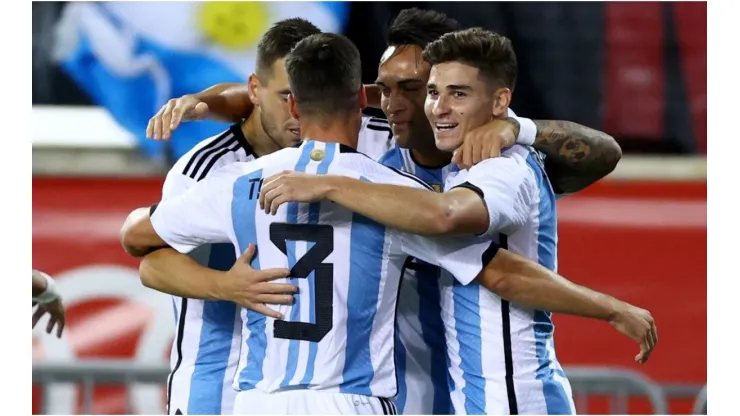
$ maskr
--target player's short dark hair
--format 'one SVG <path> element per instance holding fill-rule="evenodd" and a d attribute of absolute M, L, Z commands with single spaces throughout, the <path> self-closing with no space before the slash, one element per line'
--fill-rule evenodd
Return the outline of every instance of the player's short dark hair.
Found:
<path fill-rule="evenodd" d="M 478 68 L 481 76 L 487 83 L 513 90 L 516 82 L 517 68 L 516 56 L 510 40 L 506 37 L 480 28 L 471 28 L 447 34 L 427 46 L 423 52 L 423 57 L 433 65 L 448 62 L 458 62 Z"/>
<path fill-rule="evenodd" d="M 361 65 L 360 54 L 356 46 L 346 37 L 338 34 L 328 33 L 319 33 L 308 37 L 300 41 L 288 55 L 286 59 L 286 67 L 290 84 L 291 92 L 302 113 L 309 115 L 323 116 L 350 112 L 357 108 L 358 93 L 361 86 Z"/>
<path fill-rule="evenodd" d="M 432 10 L 424 10 L 416 8 L 403 9 L 394 19 L 389 26 L 386 36 L 387 46 L 417 45 L 423 49 L 430 43 L 434 41 L 443 35 L 459 29 L 459 25 L 457 21 L 449 17 L 443 13 Z"/>
<path fill-rule="evenodd" d="M 274 62 L 286 56 L 295 46 L 300 41 L 305 38 L 314 34 L 321 33 L 320 29 L 310 22 L 301 18 L 291 18 L 282 20 L 272 25 L 262 37 L 259 42 L 257 48 L 257 57 L 256 66 L 258 75 L 268 77 L 271 75 L 271 69 Z"/>

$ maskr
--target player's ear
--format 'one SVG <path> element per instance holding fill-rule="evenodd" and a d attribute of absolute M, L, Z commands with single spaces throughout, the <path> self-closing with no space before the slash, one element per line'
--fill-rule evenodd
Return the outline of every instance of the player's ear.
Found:
<path fill-rule="evenodd" d="M 506 117 L 508 113 L 508 109 L 511 102 L 512 95 L 512 91 L 508 88 L 499 88 L 495 90 L 494 95 L 492 112 L 494 118 Z"/>
<path fill-rule="evenodd" d="M 299 120 L 300 118 L 300 113 L 293 95 L 289 93 L 288 97 L 288 101 L 290 114 L 294 119 Z"/>
<path fill-rule="evenodd" d="M 251 102 L 256 106 L 260 105 L 259 97 L 258 92 L 261 87 L 262 87 L 261 82 L 257 75 L 253 73 L 249 76 L 247 86 L 248 84 L 248 91 L 249 97 Z"/>
<path fill-rule="evenodd" d="M 359 90 L 358 93 L 359 105 L 361 110 L 364 110 L 367 106 L 368 104 L 367 93 L 364 85 L 361 85 Z"/>

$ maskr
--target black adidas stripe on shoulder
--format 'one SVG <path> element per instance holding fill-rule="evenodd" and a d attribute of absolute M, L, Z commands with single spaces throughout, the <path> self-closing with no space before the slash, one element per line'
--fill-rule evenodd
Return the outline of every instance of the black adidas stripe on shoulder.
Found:
<path fill-rule="evenodd" d="M 434 189 L 428 184 L 415 176 L 402 171 L 396 168 L 391 167 L 389 166 L 385 166 L 403 176 L 413 180 L 420 184 L 425 188 L 430 191 L 434 191 Z"/>
<path fill-rule="evenodd" d="M 204 146 L 199 149 L 191 156 L 183 170 L 182 174 L 190 177 L 196 180 L 197 173 L 202 165 L 211 155 L 231 146 L 236 141 L 233 134 L 230 130 L 226 130 L 220 135 Z"/>
<path fill-rule="evenodd" d="M 391 128 L 387 120 L 382 119 L 374 117 L 370 117 L 366 126 L 369 129 L 379 131 L 384 131 L 391 132 Z"/>

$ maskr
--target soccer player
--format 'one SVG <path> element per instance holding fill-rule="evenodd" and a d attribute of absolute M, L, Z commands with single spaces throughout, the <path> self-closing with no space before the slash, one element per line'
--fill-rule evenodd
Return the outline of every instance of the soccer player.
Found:
<path fill-rule="evenodd" d="M 144 258 L 140 266 L 141 279 L 145 286 L 173 295 L 177 327 L 171 355 L 171 372 L 168 382 L 168 414 L 231 414 L 235 391 L 231 387 L 240 349 L 246 349 L 241 344 L 241 319 L 235 303 L 274 317 L 280 315 L 264 304 L 291 304 L 294 285 L 269 283 L 273 279 L 285 276 L 288 271 L 281 269 L 258 271 L 251 270 L 248 263 L 255 251 L 248 248 L 237 263 L 232 244 L 215 244 L 202 246 L 187 256 L 170 249 L 157 250 Z M 184 192 L 222 166 L 236 162 L 248 161 L 294 144 L 299 140 L 299 124 L 290 115 L 286 99 L 290 91 L 284 64 L 286 55 L 299 40 L 321 31 L 307 20 L 295 18 L 278 22 L 265 33 L 258 46 L 256 71 L 249 79 L 250 102 L 254 102 L 254 110 L 246 121 L 234 125 L 221 134 L 203 141 L 179 160 L 169 172 L 163 187 L 163 199 L 171 198 Z M 359 143 L 362 151 L 379 157 L 391 146 L 389 126 L 383 120 L 363 116 Z M 146 213 L 146 209 L 133 212 L 131 219 Z"/>
<path fill-rule="evenodd" d="M 377 84 L 380 93 L 374 106 L 380 106 L 391 121 L 397 145 L 381 159 L 383 163 L 416 175 L 437 189 L 441 189 L 447 174 L 458 169 L 451 162 L 452 154 L 436 149 L 433 134 L 423 110 L 430 65 L 421 58 L 421 51 L 430 42 L 442 35 L 457 29 L 457 22 L 441 13 L 427 10 L 408 9 L 401 12 L 390 25 L 387 37 L 388 47 L 380 63 Z M 407 264 L 398 310 L 399 334 L 397 353 L 399 372 L 399 394 L 396 402 L 401 411 L 412 414 L 447 414 L 451 406 L 447 386 L 447 365 L 439 302 L 439 292 L 436 281 L 414 278 L 417 272 L 436 279 L 439 269 L 415 260 Z M 463 155 L 469 155 L 468 163 L 478 163 L 483 156 L 494 156 L 503 145 L 508 147 L 516 138 L 526 143 L 534 142 L 535 147 L 547 155 L 547 170 L 556 188 L 568 192 L 574 192 L 597 180 L 612 170 L 621 156 L 621 152 L 614 139 L 603 133 L 574 123 L 555 121 L 534 121 L 534 128 L 528 119 L 494 120 L 486 126 L 467 132 L 466 143 L 456 155 L 462 165 L 465 161 Z M 249 111 L 251 104 L 245 88 L 238 84 L 221 84 L 195 95 L 188 95 L 171 101 L 153 118 L 147 131 L 150 136 L 165 138 L 169 135 L 169 128 L 176 129 L 181 120 L 209 117 L 229 119 Z"/>
<path fill-rule="evenodd" d="M 206 242 L 232 241 L 240 250 L 256 242 L 260 250 L 255 267 L 289 266 L 302 291 L 294 305 L 283 310 L 290 319 L 282 322 L 243 309 L 243 341 L 249 349 L 242 352 L 235 384 L 239 389 L 234 413 L 256 414 L 269 413 L 395 413 L 389 398 L 395 395 L 396 385 L 393 357 L 394 312 L 402 265 L 409 254 L 453 271 L 455 278 L 465 285 L 473 281 L 492 289 L 502 277 L 501 263 L 522 271 L 530 266 L 486 239 L 472 237 L 440 240 L 400 233 L 329 203 L 289 205 L 272 218 L 257 207 L 262 177 L 286 168 L 299 171 L 346 175 L 372 182 L 389 183 L 430 190 L 418 179 L 382 165 L 354 150 L 366 97 L 360 81 L 359 52 L 347 38 L 332 34 L 316 34 L 299 42 L 286 60 L 292 94 L 289 99 L 292 113 L 300 120 L 304 144 L 245 163 L 234 163 L 218 170 L 180 196 L 159 202 L 150 218 L 142 218 L 130 227 L 123 241 L 130 251 L 139 253 L 167 245 L 185 253 Z"/>
<path fill-rule="evenodd" d="M 641 350 L 634 360 L 645 363 L 657 341 L 656 327 L 648 312 L 624 303 L 607 302 L 616 307 L 607 312 L 584 296 L 580 305 L 568 305 L 552 292 L 551 297 L 514 292 L 512 288 L 493 290 L 499 296 L 489 296 L 483 287 L 458 285 L 449 279 L 441 284 L 450 366 L 452 398 L 456 413 L 476 414 L 489 413 L 558 414 L 574 412 L 569 383 L 554 354 L 553 325 L 549 311 L 564 312 L 607 320 L 617 329 L 639 343 Z M 287 174 L 265 179 L 260 200 L 267 211 L 274 212 L 286 201 L 311 202 L 325 198 L 384 224 L 414 233 L 443 235 L 472 234 L 484 235 L 554 271 L 557 253 L 555 197 L 538 154 L 528 147 L 516 145 L 497 158 L 489 159 L 470 168 L 447 176 L 444 193 L 425 192 L 394 186 L 374 184 L 338 177 Z M 463 143 L 466 131 L 506 115 L 516 75 L 516 58 L 507 38 L 479 29 L 471 29 L 446 35 L 425 47 L 424 58 L 432 64 L 425 109 L 434 132 L 437 147 L 448 152 L 458 149 Z"/>
<path fill-rule="evenodd" d="M 45 314 L 49 313 L 49 321 L 46 328 L 46 332 L 50 334 L 56 326 L 56 335 L 60 339 L 65 325 L 65 315 L 64 306 L 53 279 L 48 274 L 32 268 L 32 298 L 33 304 L 38 306 L 32 317 L 32 328 L 34 328 L 39 321 Z"/>

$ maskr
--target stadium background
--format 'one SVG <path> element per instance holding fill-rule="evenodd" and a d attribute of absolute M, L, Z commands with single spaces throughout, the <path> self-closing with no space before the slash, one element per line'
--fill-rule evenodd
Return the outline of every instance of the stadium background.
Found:
<path fill-rule="evenodd" d="M 444 11 L 465 26 L 483 26 L 511 37 L 521 65 L 513 106 L 518 114 L 537 119 L 566 119 L 604 130 L 618 139 L 626 155 L 615 172 L 584 192 L 559 200 L 559 268 L 566 277 L 652 310 L 659 328 L 660 342 L 650 362 L 640 367 L 632 362 L 637 348 L 603 323 L 556 315 L 556 348 L 576 390 L 590 393 L 576 396 L 579 413 L 654 413 L 656 405 L 639 396 L 649 392 L 658 404 L 664 399 L 670 413 L 691 413 L 706 376 L 706 3 L 382 3 L 368 2 L 323 4 L 251 3 L 210 5 L 181 3 L 77 4 L 33 3 L 33 265 L 57 277 L 68 308 L 68 328 L 61 341 L 34 330 L 33 413 L 149 414 L 163 412 L 164 383 L 121 385 L 138 378 L 160 381 L 174 331 L 171 303 L 166 296 L 141 287 L 137 275 L 137 262 L 127 257 L 118 244 L 118 230 L 130 209 L 157 201 L 167 164 L 196 140 L 224 127 L 215 123 L 186 123 L 169 144 L 142 141 L 145 122 L 167 98 L 202 89 L 216 82 L 237 80 L 249 73 L 254 42 L 270 22 L 299 14 L 328 30 L 343 31 L 358 45 L 363 55 L 365 82 L 372 82 L 383 50 L 383 27 L 400 9 L 416 6 Z"/>

